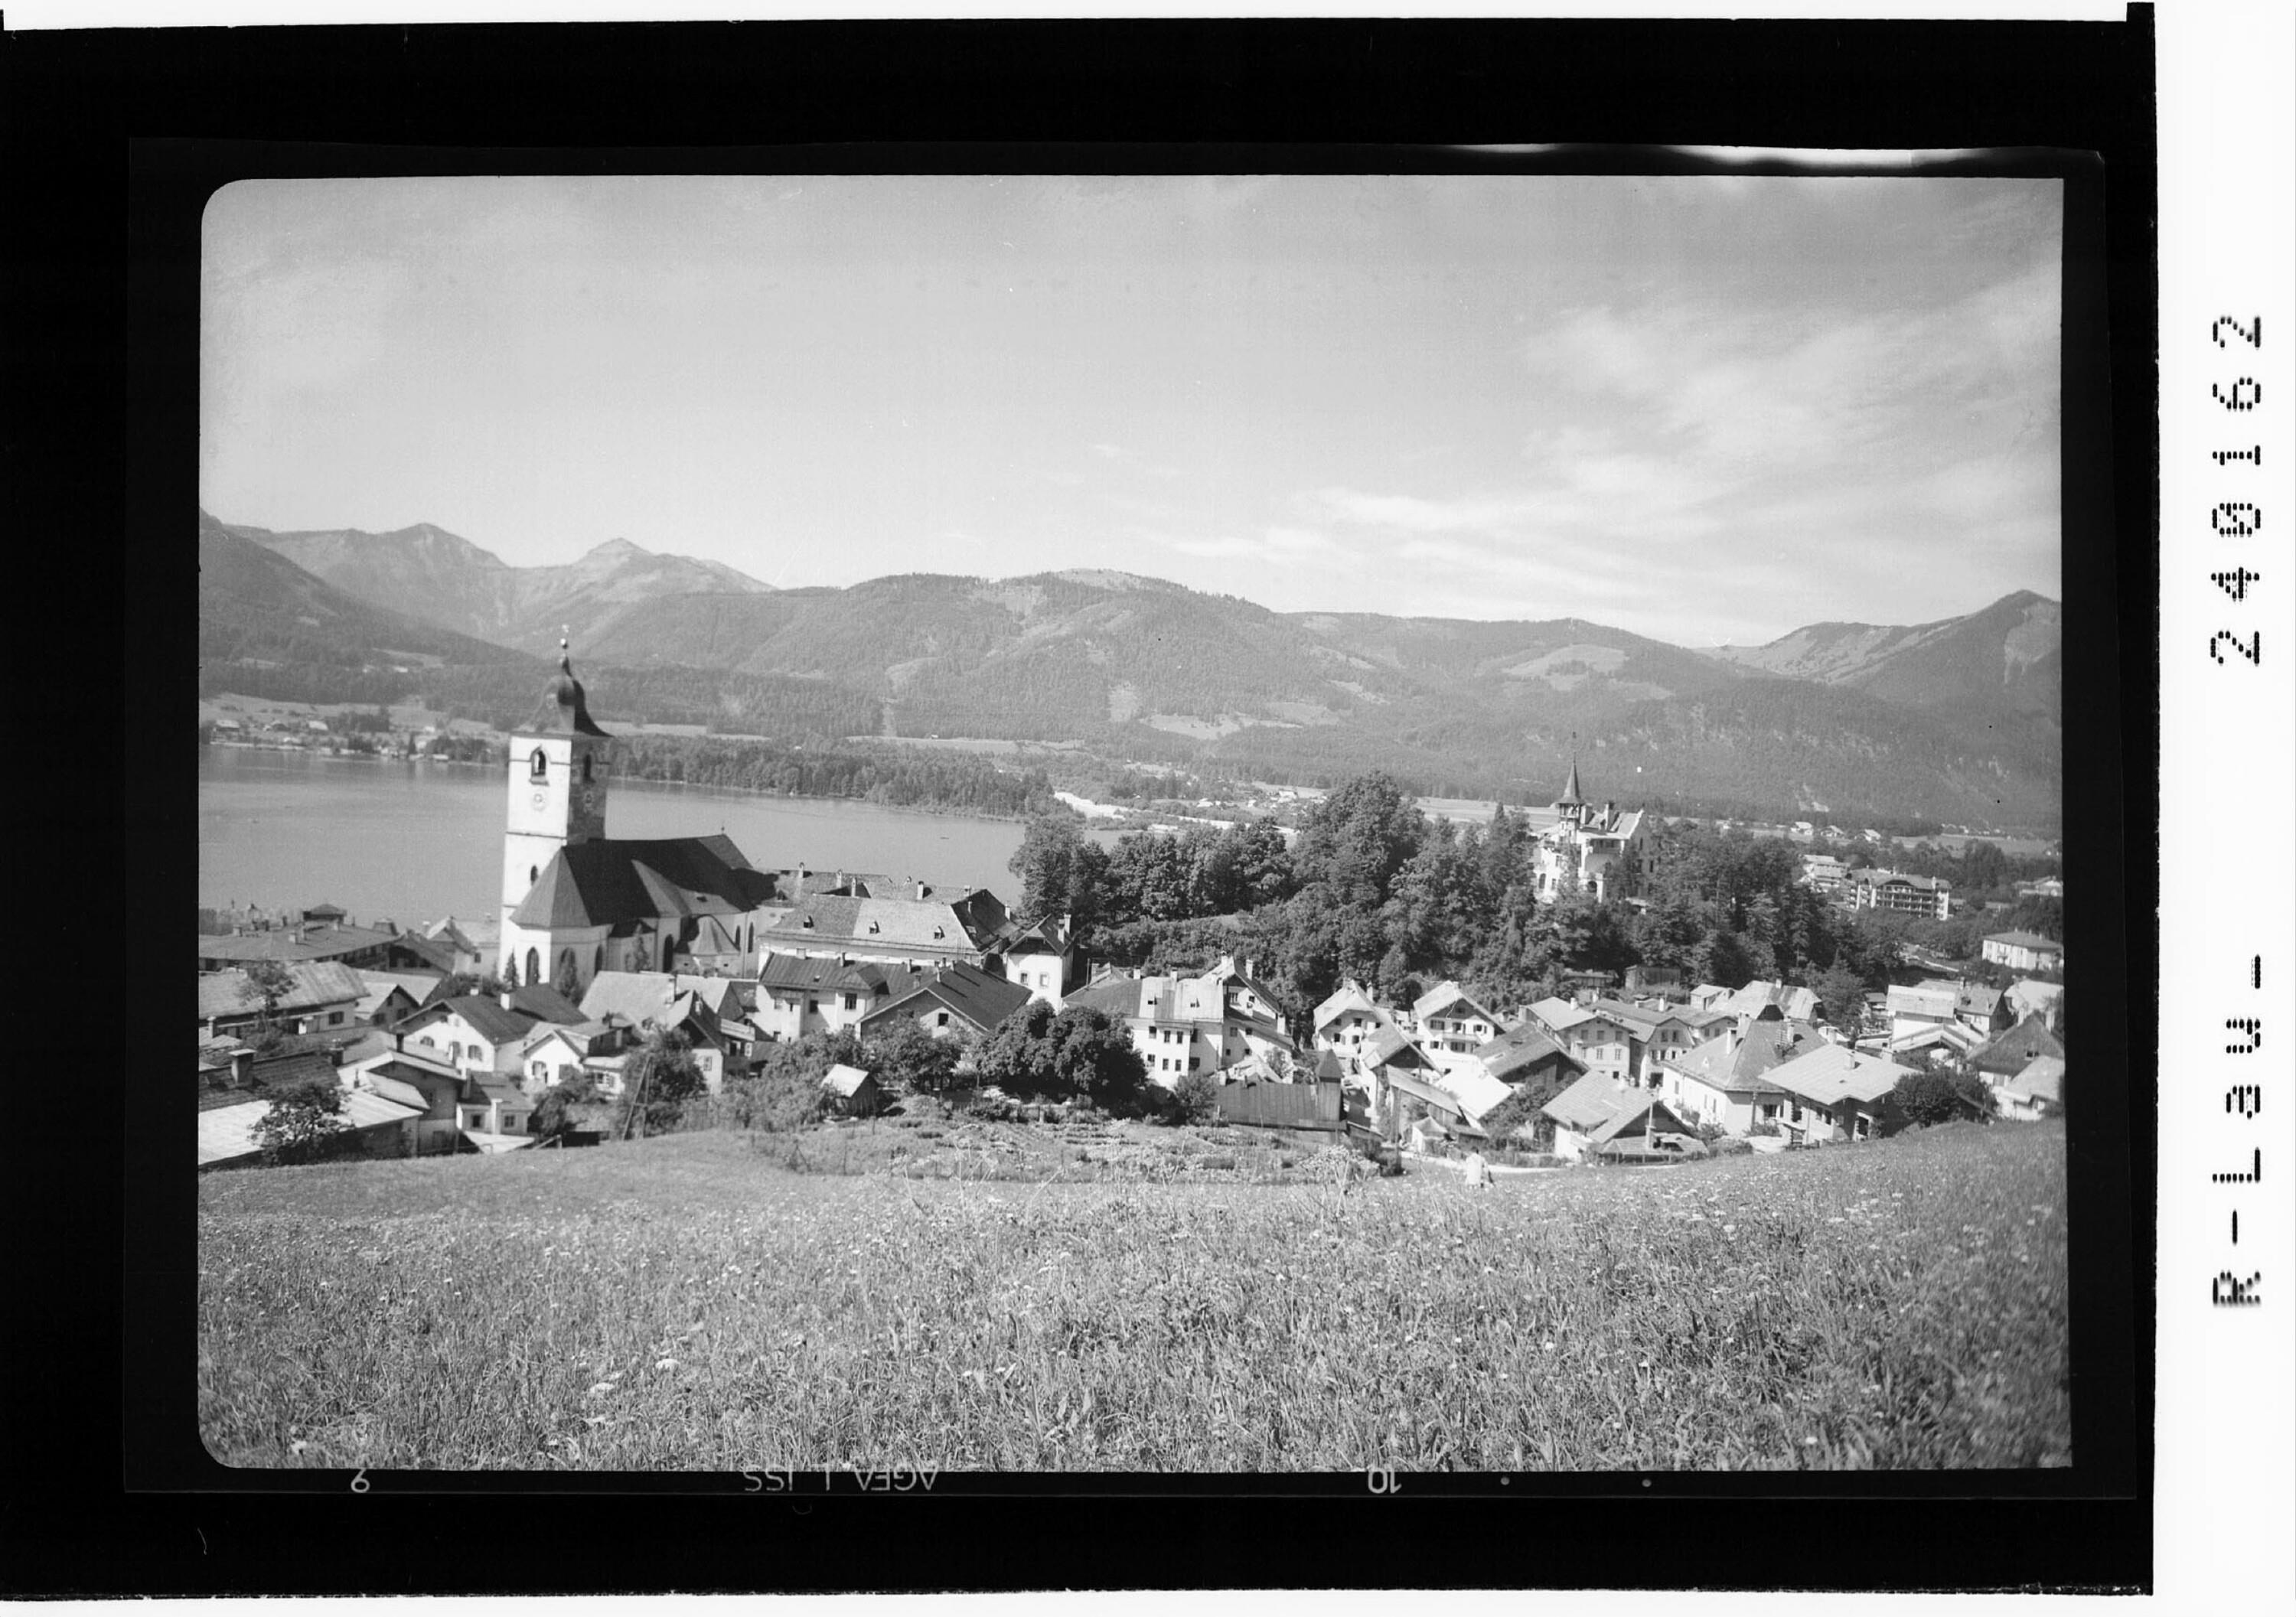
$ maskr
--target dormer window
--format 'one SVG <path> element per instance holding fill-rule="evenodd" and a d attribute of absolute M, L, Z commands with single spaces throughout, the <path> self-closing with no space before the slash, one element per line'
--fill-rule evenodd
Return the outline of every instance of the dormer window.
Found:
<path fill-rule="evenodd" d="M 815 920 L 809 915 L 803 918 L 801 924 L 804 930 L 813 930 L 815 926 Z"/>
<path fill-rule="evenodd" d="M 881 929 L 879 923 L 873 920 L 869 923 L 868 932 L 872 934 L 876 934 L 880 932 Z"/>

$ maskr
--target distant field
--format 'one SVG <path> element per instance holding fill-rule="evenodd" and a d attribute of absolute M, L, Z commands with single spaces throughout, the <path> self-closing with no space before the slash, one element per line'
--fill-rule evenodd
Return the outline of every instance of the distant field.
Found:
<path fill-rule="evenodd" d="M 232 1465 L 651 1469 L 914 1464 L 966 1470 L 1583 1469 L 2038 1466 L 2070 1463 L 2062 1127 L 1944 1128 L 1863 1146 L 1644 1170 L 1576 1170 L 1519 1177 L 1484 1191 L 1432 1167 L 1394 1179 L 1250 1184 L 1242 1161 L 1193 1182 L 1065 1182 L 1073 1157 L 1037 1138 L 1006 1179 L 898 1178 L 890 1146 L 959 1154 L 939 1139 L 883 1125 L 842 1173 L 792 1171 L 737 1134 L 693 1134 L 595 1150 L 221 1174 L 201 1180 L 199 1421 L 209 1450 Z M 831 1168 L 824 1133 L 805 1147 L 808 1165 Z M 1324 1166 L 1300 1153 L 1293 1180 Z"/>

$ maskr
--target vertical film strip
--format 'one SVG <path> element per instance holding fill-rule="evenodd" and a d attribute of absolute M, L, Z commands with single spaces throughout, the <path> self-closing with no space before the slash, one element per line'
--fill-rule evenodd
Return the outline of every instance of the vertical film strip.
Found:
<path fill-rule="evenodd" d="M 2296 508 L 2290 472 L 2296 461 L 2296 257 L 2292 256 L 2291 79 L 2296 73 L 2296 33 L 2289 9 L 2215 6 L 2159 12 L 2161 172 L 2161 930 L 2159 1142 L 2157 1588 L 2217 1610 L 2288 1609 L 2296 1603 Z"/>

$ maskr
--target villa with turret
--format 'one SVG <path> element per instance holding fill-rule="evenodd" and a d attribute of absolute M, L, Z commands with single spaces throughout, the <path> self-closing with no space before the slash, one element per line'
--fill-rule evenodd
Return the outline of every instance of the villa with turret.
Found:
<path fill-rule="evenodd" d="M 1551 901 L 1573 886 L 1601 902 L 1636 895 L 1656 849 L 1644 810 L 1620 811 L 1614 801 L 1595 806 L 1582 798 L 1577 765 L 1573 759 L 1563 792 L 1543 816 L 1536 809 L 1529 810 L 1537 843 L 1534 866 L 1538 899 Z"/>

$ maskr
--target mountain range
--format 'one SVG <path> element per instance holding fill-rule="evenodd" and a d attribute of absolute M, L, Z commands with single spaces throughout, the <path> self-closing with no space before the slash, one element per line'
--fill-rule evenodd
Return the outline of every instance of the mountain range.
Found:
<path fill-rule="evenodd" d="M 1685 648 L 1578 619 L 1495 622 L 1275 611 L 1127 572 L 1084 569 L 999 580 L 912 573 L 838 587 L 775 589 L 725 566 L 610 542 L 566 567 L 518 568 L 439 528 L 285 534 L 224 524 L 201 513 L 203 655 L 211 619 L 292 624 L 308 643 L 316 603 L 333 641 L 414 650 L 412 634 L 438 636 L 442 664 L 470 665 L 553 651 L 564 624 L 603 713 L 634 693 L 677 689 L 721 722 L 754 697 L 782 716 L 799 702 L 876 735 L 1079 742 L 1118 757 L 1309 784 L 1385 767 L 1433 792 L 1547 801 L 1575 751 L 1589 794 L 1629 802 L 1721 803 L 1808 814 L 2055 830 L 2061 819 L 2061 620 L 2057 603 L 2023 591 L 1964 617 L 1912 627 L 1816 623 L 1760 647 Z M 234 586 L 209 592 L 209 549 L 229 546 Z M 296 574 L 255 579 L 243 546 Z"/>

